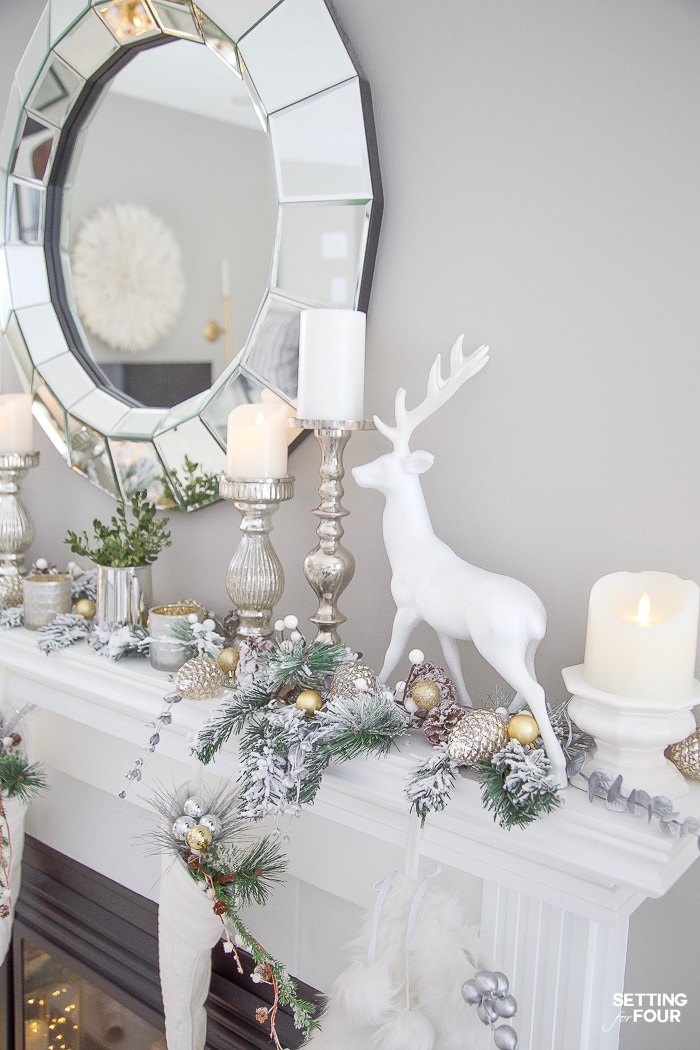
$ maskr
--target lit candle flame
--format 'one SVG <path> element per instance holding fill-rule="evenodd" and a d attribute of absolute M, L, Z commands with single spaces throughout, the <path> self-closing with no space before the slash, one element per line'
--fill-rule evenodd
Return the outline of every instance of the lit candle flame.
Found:
<path fill-rule="evenodd" d="M 259 412 L 256 417 L 255 421 L 255 425 L 264 425 L 265 421 L 264 413 L 260 412 Z"/>
<path fill-rule="evenodd" d="M 637 614 L 632 618 L 641 625 L 649 625 L 651 622 L 651 618 L 650 614 L 651 606 L 649 595 L 646 591 L 639 600 L 638 605 Z"/>

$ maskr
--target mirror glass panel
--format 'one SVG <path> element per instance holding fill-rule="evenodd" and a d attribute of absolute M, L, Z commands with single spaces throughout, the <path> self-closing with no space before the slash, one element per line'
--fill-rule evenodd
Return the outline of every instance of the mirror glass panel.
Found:
<path fill-rule="evenodd" d="M 6 205 L 0 236 L 0 320 L 24 382 L 34 392 L 36 415 L 69 464 L 107 492 L 119 497 L 144 486 L 160 504 L 191 510 L 217 497 L 216 475 L 225 469 L 226 421 L 231 408 L 254 399 L 295 399 L 300 311 L 318 306 L 366 309 L 381 206 L 368 96 L 324 0 L 204 0 L 107 0 L 89 7 L 51 0 L 18 70 L 0 140 L 0 171 Z M 126 347 L 95 326 L 81 299 L 84 281 L 77 255 L 82 231 L 103 210 L 114 212 L 120 204 L 144 210 L 159 220 L 175 244 L 185 291 L 180 306 L 168 303 L 170 326 L 144 347 Z M 140 270 L 135 286 L 146 302 L 134 315 L 142 330 L 155 323 L 157 298 Z M 90 287 L 114 254 L 115 237 L 96 252 L 87 273 Z M 125 314 L 128 297 L 120 285 L 115 300 Z M 139 218 L 138 241 L 148 223 Z"/>

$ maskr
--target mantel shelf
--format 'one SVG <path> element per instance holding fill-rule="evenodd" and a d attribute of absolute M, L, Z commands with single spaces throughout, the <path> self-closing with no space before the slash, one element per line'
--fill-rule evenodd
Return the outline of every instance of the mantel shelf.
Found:
<path fill-rule="evenodd" d="M 525 829 L 501 830 L 480 804 L 478 783 L 469 776 L 462 776 L 446 812 L 429 817 L 422 835 L 422 854 L 454 868 L 523 891 L 578 914 L 604 921 L 618 914 L 629 915 L 646 896 L 661 897 L 696 859 L 698 851 L 694 835 L 681 839 L 663 836 L 656 823 L 608 812 L 602 802 L 589 803 L 584 792 L 569 787 L 562 808 Z M 139 659 L 109 660 L 82 643 L 48 657 L 38 650 L 35 635 L 21 628 L 5 632 L 0 641 L 0 656 L 6 677 L 6 699 L 17 708 L 27 703 L 133 746 L 137 758 L 147 737 L 146 723 L 158 716 L 164 695 L 171 690 L 169 677 Z M 329 769 L 312 811 L 371 837 L 403 845 L 413 823 L 402 788 L 417 756 L 427 754 L 430 746 L 421 733 L 413 733 L 401 749 L 381 759 L 359 759 Z M 173 723 L 162 732 L 158 752 L 180 765 L 185 778 L 192 768 L 188 741 L 219 701 L 181 702 L 173 708 Z M 235 742 L 229 742 L 210 769 L 214 775 L 235 780 L 237 763 Z M 691 785 L 690 793 L 677 805 L 682 814 L 700 816 L 700 785 Z M 114 791 L 114 782 L 92 785 Z M 143 779 L 148 782 L 148 764 Z"/>

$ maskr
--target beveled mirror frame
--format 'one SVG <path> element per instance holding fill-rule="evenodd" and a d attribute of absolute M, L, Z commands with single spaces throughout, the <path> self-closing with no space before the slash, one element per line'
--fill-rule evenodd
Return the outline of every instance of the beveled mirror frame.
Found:
<path fill-rule="evenodd" d="M 211 475 L 225 471 L 225 409 L 240 401 L 239 386 L 266 387 L 291 399 L 255 368 L 274 324 L 297 332 L 300 310 L 333 304 L 304 299 L 292 257 L 281 278 L 280 260 L 287 249 L 285 215 L 298 204 L 341 205 L 361 210 L 361 234 L 356 252 L 354 309 L 366 310 L 381 216 L 381 193 L 369 92 L 324 0 L 205 0 L 199 5 L 187 0 L 49 0 L 15 75 L 0 142 L 3 219 L 0 229 L 0 323 L 24 386 L 34 395 L 34 414 L 69 466 L 115 497 L 127 497 L 146 480 L 163 477 L 178 508 L 192 510 L 216 497 L 189 501 L 180 478 L 186 455 Z M 96 366 L 73 304 L 69 255 L 70 183 L 90 117 L 111 78 L 139 50 L 183 38 L 210 48 L 244 79 L 259 117 L 271 140 L 279 212 L 267 291 L 245 343 L 210 389 L 172 409 L 145 408 L 115 389 Z M 340 193 L 327 191 L 310 181 L 303 191 L 286 185 L 284 148 L 299 118 L 315 131 L 315 149 L 323 150 L 330 126 L 352 145 L 354 175 Z M 116 17 L 137 10 L 146 16 L 146 29 L 126 36 Z M 63 78 L 63 97 L 52 105 L 48 88 L 58 70 Z M 334 102 L 347 117 L 345 126 L 328 123 Z M 28 229 L 17 222 L 21 203 L 34 216 Z M 295 49 L 289 35 L 292 27 L 300 46 Z M 45 169 L 34 170 L 39 154 Z M 35 153 L 32 140 L 44 147 Z"/>

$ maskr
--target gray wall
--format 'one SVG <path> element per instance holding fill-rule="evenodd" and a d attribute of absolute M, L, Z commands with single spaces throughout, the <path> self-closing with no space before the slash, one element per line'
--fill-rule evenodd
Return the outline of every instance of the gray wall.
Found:
<path fill-rule="evenodd" d="M 539 593 L 549 611 L 549 629 L 538 658 L 539 674 L 552 701 L 565 695 L 559 670 L 582 660 L 589 588 L 599 576 L 618 569 L 661 569 L 700 581 L 700 516 L 696 489 L 700 473 L 699 342 L 700 6 L 687 0 L 529 0 L 516 4 L 500 0 L 402 0 L 336 0 L 334 7 L 372 86 L 386 206 L 368 322 L 367 410 L 391 418 L 395 388 L 406 385 L 410 402 L 421 398 L 430 363 L 463 330 L 468 348 L 490 342 L 492 361 L 413 440 L 437 457 L 424 485 L 437 533 L 476 564 L 520 577 Z M 357 559 L 356 577 L 341 604 L 349 620 L 345 635 L 374 665 L 381 663 L 393 612 L 380 528 L 381 500 L 377 494 L 359 490 L 347 481 L 347 542 Z M 647 903 L 633 919 L 628 987 L 636 991 L 699 991 L 685 980 L 698 936 L 693 904 L 700 871 L 692 871 L 664 901 Z M 191 594 L 225 610 L 224 572 L 237 540 L 238 515 L 225 504 L 172 522 L 174 543 L 155 566 L 155 587 L 163 600 Z M 33 554 L 65 561 L 62 536 L 111 511 L 108 499 L 67 471 L 41 434 L 42 467 L 30 476 L 24 489 L 38 528 Z M 318 453 L 311 438 L 292 457 L 296 497 L 276 515 L 274 538 L 286 571 L 288 588 L 280 609 L 306 617 L 315 607 L 300 566 L 314 538 Z M 0 0 L 3 95 L 41 2 Z M 369 433 L 352 438 L 348 466 L 385 451 L 383 438 Z M 465 652 L 468 678 L 477 697 L 496 684 L 493 673 Z M 659 1046 L 659 1030 L 624 1031 L 622 1046 Z M 665 1048 L 694 1047 L 686 1023 L 681 1033 L 663 1029 Z M 430 657 L 439 658 L 433 638 L 425 632 L 415 638 Z"/>

